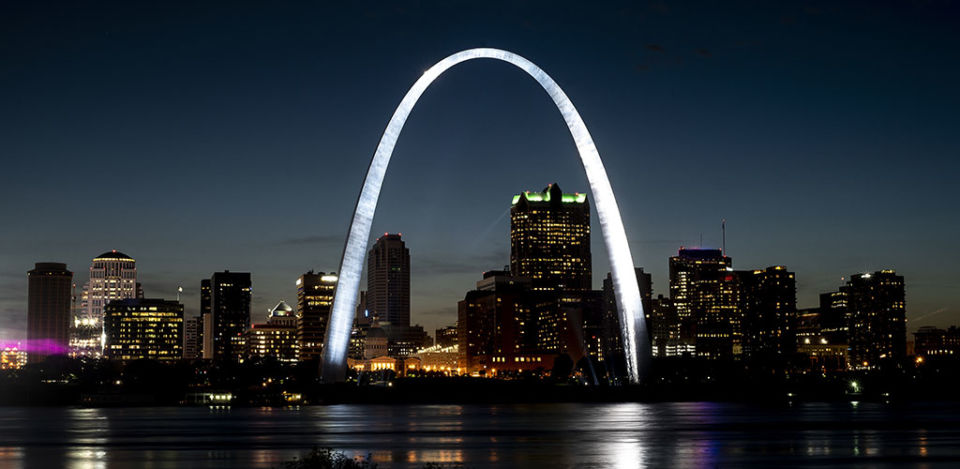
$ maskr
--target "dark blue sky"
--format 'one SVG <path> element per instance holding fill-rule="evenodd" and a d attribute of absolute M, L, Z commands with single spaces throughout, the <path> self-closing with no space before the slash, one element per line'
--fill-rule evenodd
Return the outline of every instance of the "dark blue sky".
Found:
<path fill-rule="evenodd" d="M 552 75 L 576 104 L 595 139 L 617 195 L 637 263 L 654 273 L 654 292 L 667 294 L 667 259 L 681 245 L 720 245 L 720 218 L 728 219 L 727 247 L 737 269 L 784 264 L 797 273 L 800 307 L 815 306 L 818 293 L 837 288 L 849 274 L 892 267 L 906 277 L 909 327 L 960 323 L 960 290 L 956 177 L 960 152 L 960 27 L 960 6 L 952 1 L 879 3 L 660 2 L 596 6 L 589 3 L 526 2 L 451 6 L 446 2 L 363 2 L 356 6 L 302 5 L 298 2 L 155 4 L 6 2 L 0 10 L 0 339 L 25 336 L 26 273 L 36 261 L 66 261 L 82 285 L 92 256 L 113 248 L 135 256 L 147 296 L 172 298 L 182 283 L 188 314 L 197 314 L 199 281 L 220 269 L 253 272 L 255 322 L 279 299 L 295 300 L 295 277 L 309 269 L 336 271 L 353 204 L 380 133 L 408 87 L 433 63 L 460 49 L 483 46 L 504 48 L 528 57 Z M 568 192 L 589 190 L 572 142 L 559 114 L 535 82 L 508 64 L 478 60 L 451 69 L 425 93 L 399 139 L 372 231 L 402 232 L 412 253 L 413 320 L 431 328 L 456 322 L 456 303 L 485 270 L 508 264 L 508 211 L 511 194 L 557 182 Z M 595 285 L 608 270 L 598 226 L 594 226 Z"/>

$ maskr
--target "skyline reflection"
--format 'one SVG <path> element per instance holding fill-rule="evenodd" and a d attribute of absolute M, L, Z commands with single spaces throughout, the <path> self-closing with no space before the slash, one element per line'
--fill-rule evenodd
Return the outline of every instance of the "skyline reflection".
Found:
<path fill-rule="evenodd" d="M 717 403 L 621 403 L 613 404 L 582 404 L 406 406 L 346 405 L 287 408 L 236 408 L 213 411 L 202 407 L 78 409 L 44 408 L 0 408 L 0 466 L 20 469 L 57 467 L 110 469 L 188 467 L 211 468 L 244 467 L 275 468 L 315 447 L 330 448 L 351 457 L 367 457 L 382 467 L 419 468 L 428 462 L 483 468 L 500 467 L 599 467 L 606 468 L 692 466 L 766 467 L 788 458 L 802 458 L 806 464 L 855 465 L 866 463 L 879 467 L 921 466 L 930 461 L 960 461 L 960 445 L 956 445 L 952 416 L 960 410 L 956 404 L 917 405 L 904 409 L 863 402 L 856 409 L 848 404 L 803 404 L 790 407 L 767 407 Z"/>

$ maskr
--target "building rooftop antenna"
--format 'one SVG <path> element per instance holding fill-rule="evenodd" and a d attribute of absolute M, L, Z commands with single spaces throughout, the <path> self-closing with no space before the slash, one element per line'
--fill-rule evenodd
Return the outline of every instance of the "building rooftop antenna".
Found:
<path fill-rule="evenodd" d="M 722 240 L 722 256 L 725 256 L 725 224 L 726 220 L 722 218 L 721 222 Z"/>

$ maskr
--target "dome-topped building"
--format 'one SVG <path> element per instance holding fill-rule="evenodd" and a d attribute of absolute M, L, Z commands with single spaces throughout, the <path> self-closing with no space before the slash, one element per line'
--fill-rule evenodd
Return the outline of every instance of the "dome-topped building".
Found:
<path fill-rule="evenodd" d="M 100 255 L 95 258 L 94 257 L 94 261 L 103 260 L 127 260 L 134 261 L 133 258 L 123 253 L 116 250 L 111 250 Z"/>
<path fill-rule="evenodd" d="M 282 299 L 276 306 L 268 310 L 267 324 L 274 325 L 281 325 L 285 326 L 296 327 L 296 315 L 294 309 L 285 302 Z"/>
<path fill-rule="evenodd" d="M 93 258 L 89 273 L 89 282 L 85 285 L 81 300 L 83 307 L 74 319 L 74 332 L 71 342 L 72 353 L 77 356 L 101 357 L 103 350 L 103 323 L 105 307 L 114 300 L 132 299 L 138 297 L 136 263 L 132 257 L 116 250 L 111 250 Z"/>
<path fill-rule="evenodd" d="M 276 306 L 269 311 L 269 317 L 288 317 L 294 315 L 294 309 L 285 302 L 286 301 L 281 300 Z"/>
<path fill-rule="evenodd" d="M 268 310 L 267 323 L 254 324 L 245 332 L 246 356 L 251 359 L 262 360 L 271 358 L 283 363 L 292 363 L 297 361 L 299 357 L 299 348 L 297 338 L 297 319 L 293 308 L 281 300 L 276 306 Z"/>

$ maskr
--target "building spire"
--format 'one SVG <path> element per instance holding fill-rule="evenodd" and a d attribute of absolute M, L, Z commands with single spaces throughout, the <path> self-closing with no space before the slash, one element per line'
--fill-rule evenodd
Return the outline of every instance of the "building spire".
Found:
<path fill-rule="evenodd" d="M 722 241 L 722 247 L 721 251 L 723 256 L 725 256 L 725 219 L 721 220 Z"/>

